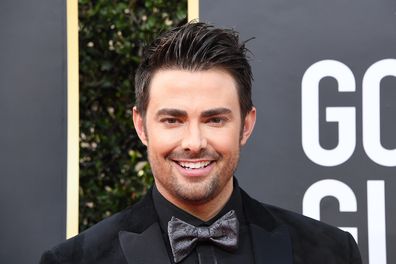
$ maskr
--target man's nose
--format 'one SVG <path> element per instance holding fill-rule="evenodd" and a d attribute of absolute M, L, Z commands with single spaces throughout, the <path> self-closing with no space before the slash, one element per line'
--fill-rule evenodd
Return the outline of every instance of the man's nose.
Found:
<path fill-rule="evenodd" d="M 199 152 L 207 147 L 207 142 L 206 138 L 202 132 L 200 127 L 199 124 L 190 124 L 186 130 L 182 140 L 181 146 L 185 151 L 189 151 L 194 153 L 198 153 Z"/>

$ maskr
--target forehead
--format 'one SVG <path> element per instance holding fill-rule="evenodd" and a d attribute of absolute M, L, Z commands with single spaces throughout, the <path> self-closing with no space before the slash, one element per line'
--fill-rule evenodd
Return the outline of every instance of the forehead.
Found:
<path fill-rule="evenodd" d="M 223 107 L 227 107 L 234 111 L 239 111 L 239 103 L 237 90 L 234 78 L 226 71 L 221 69 L 213 69 L 201 71 L 192 71 L 176 69 L 164 69 L 156 72 L 151 80 L 148 110 L 156 110 L 163 107 L 167 107 L 185 109 L 195 109 L 206 110 L 210 108 Z"/>

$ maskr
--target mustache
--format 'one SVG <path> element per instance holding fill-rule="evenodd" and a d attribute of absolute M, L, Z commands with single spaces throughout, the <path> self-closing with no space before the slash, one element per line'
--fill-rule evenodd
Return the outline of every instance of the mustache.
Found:
<path fill-rule="evenodd" d="M 217 153 L 218 152 L 207 150 L 208 149 L 204 149 L 198 152 L 194 152 L 183 150 L 177 151 L 173 151 L 167 155 L 167 158 L 170 159 L 180 160 L 185 159 L 201 159 L 206 160 L 204 159 L 211 160 L 216 160 L 220 158 L 222 156 Z"/>

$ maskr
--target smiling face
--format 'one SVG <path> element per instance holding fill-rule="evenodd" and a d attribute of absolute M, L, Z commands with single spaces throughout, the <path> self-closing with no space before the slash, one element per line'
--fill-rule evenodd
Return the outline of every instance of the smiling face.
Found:
<path fill-rule="evenodd" d="M 240 146 L 245 144 L 253 129 L 255 120 L 255 109 L 248 113 L 243 123 L 242 122 L 237 90 L 233 77 L 224 70 L 214 69 L 203 71 L 190 71 L 174 69 L 158 70 L 152 78 L 150 86 L 150 98 L 144 119 L 135 108 L 133 114 L 135 127 L 140 138 L 147 147 L 149 160 L 158 190 L 169 201 L 182 208 L 186 205 L 198 205 L 207 203 L 214 200 L 225 203 L 231 194 L 232 190 L 232 178 L 239 159 Z"/>

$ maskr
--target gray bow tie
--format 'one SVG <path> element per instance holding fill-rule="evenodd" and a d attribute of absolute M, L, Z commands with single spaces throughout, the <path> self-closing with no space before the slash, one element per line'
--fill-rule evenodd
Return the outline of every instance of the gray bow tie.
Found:
<path fill-rule="evenodd" d="M 168 223 L 168 233 L 171 247 L 175 263 L 177 263 L 184 259 L 194 248 L 198 241 L 210 241 L 214 244 L 226 250 L 231 251 L 237 249 L 238 243 L 239 223 L 234 210 L 233 209 L 208 227 L 204 226 L 196 227 L 185 222 L 175 217 L 173 217 Z"/>

